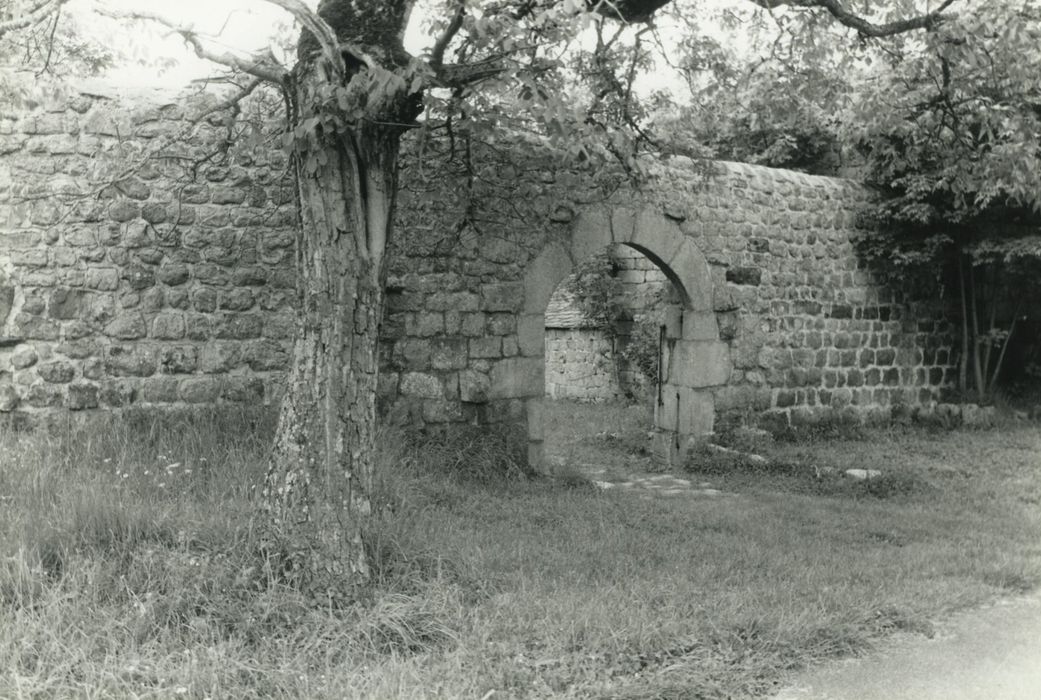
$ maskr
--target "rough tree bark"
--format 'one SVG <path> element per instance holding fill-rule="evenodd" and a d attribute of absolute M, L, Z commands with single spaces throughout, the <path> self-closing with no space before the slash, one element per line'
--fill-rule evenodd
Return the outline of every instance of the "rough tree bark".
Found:
<path fill-rule="evenodd" d="M 313 597 L 335 601 L 349 598 L 370 579 L 370 565 L 362 536 L 364 520 L 370 511 L 376 413 L 375 402 L 378 368 L 378 331 L 383 308 L 386 247 L 391 235 L 397 185 L 397 164 L 401 133 L 418 116 L 418 102 L 401 80 L 387 80 L 378 93 L 366 71 L 374 69 L 349 56 L 341 78 L 316 55 L 313 35 L 306 31 L 301 40 L 301 60 L 289 84 L 292 123 L 320 125 L 306 150 L 296 158 L 300 216 L 296 255 L 299 313 L 291 371 L 276 430 L 263 491 L 265 518 L 284 577 Z M 405 51 L 386 51 L 393 37 L 399 47 L 410 3 L 360 1 L 323 2 L 318 12 L 337 33 L 337 38 L 356 48 L 379 47 L 381 71 Z M 322 120 L 320 112 L 329 109 L 329 80 L 346 89 L 354 80 L 367 81 L 365 89 L 341 92 L 359 95 L 364 102 L 339 106 L 344 112 Z M 304 167 L 309 158 L 317 168 Z"/>

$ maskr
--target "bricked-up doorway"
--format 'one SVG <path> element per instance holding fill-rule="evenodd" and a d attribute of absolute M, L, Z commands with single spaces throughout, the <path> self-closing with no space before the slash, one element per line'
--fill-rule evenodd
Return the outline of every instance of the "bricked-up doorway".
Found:
<path fill-rule="evenodd" d="M 729 346 L 720 340 L 716 318 L 712 308 L 712 285 L 707 261 L 692 241 L 683 234 L 676 222 L 649 208 L 637 211 L 624 207 L 581 212 L 571 227 L 569 241 L 549 243 L 526 269 L 524 312 L 518 324 L 521 375 L 508 377 L 516 396 L 525 398 L 529 444 L 528 458 L 531 465 L 545 470 L 543 405 L 545 388 L 545 313 L 548 302 L 561 281 L 571 274 L 580 262 L 613 245 L 624 244 L 643 254 L 664 273 L 675 289 L 674 302 L 667 310 L 660 331 L 660 384 L 655 393 L 654 427 L 656 452 L 661 461 L 671 466 L 684 458 L 691 445 L 712 431 L 715 414 L 713 388 L 727 384 L 731 371 Z"/>

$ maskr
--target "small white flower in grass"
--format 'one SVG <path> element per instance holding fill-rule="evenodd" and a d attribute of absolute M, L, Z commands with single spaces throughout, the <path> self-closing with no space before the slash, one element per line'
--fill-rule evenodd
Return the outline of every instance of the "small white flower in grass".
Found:
<path fill-rule="evenodd" d="M 183 686 L 178 686 L 174 691 L 176 695 L 183 695 L 188 693 L 188 688 Z"/>
<path fill-rule="evenodd" d="M 164 488 L 165 486 L 165 482 L 159 482 L 158 485 L 159 488 Z"/>
<path fill-rule="evenodd" d="M 102 461 L 103 464 L 107 464 L 111 463 L 111 458 L 104 458 Z"/>
<path fill-rule="evenodd" d="M 173 462 L 175 463 L 168 464 L 166 468 L 168 470 L 172 470 L 181 467 L 181 463 L 179 462 Z"/>

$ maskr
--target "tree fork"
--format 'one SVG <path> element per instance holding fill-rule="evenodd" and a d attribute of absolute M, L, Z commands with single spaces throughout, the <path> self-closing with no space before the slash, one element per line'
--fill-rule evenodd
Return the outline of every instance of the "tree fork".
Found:
<path fill-rule="evenodd" d="M 386 249 L 390 239 L 396 196 L 398 159 L 402 130 L 417 117 L 419 102 L 400 85 L 389 81 L 380 96 L 360 92 L 365 100 L 361 116 L 349 110 L 325 120 L 321 111 L 331 107 L 317 97 L 325 85 L 346 89 L 371 67 L 349 60 L 344 74 L 315 54 L 300 63 L 285 85 L 292 126 L 322 123 L 300 146 L 295 155 L 300 224 L 297 234 L 296 259 L 299 316 L 291 367 L 262 492 L 263 525 L 269 541 L 270 553 L 285 580 L 317 601 L 348 604 L 371 579 L 371 565 L 363 537 L 373 483 L 379 326 L 383 309 Z"/>

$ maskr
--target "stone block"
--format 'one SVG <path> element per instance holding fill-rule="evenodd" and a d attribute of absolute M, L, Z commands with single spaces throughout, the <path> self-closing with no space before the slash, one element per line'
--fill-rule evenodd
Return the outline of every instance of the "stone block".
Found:
<path fill-rule="evenodd" d="M 49 383 L 60 384 L 64 384 L 69 382 L 75 377 L 75 369 L 70 362 L 59 360 L 39 365 L 37 368 L 38 375 L 45 381 Z"/>
<path fill-rule="evenodd" d="M 545 318 L 543 314 L 537 313 L 520 315 L 517 324 L 517 341 L 520 354 L 525 357 L 542 357 L 545 349 Z"/>
<path fill-rule="evenodd" d="M 107 336 L 123 340 L 133 340 L 143 338 L 146 334 L 146 325 L 144 319 L 140 314 L 134 313 L 128 313 L 117 316 L 105 326 L 104 332 Z"/>
<path fill-rule="evenodd" d="M 675 431 L 678 419 L 679 393 L 677 386 L 669 384 L 662 386 L 654 406 L 654 426 L 660 430 Z"/>
<path fill-rule="evenodd" d="M 469 358 L 498 358 L 502 356 L 502 349 L 501 338 L 495 337 L 483 337 L 479 338 L 471 338 L 469 341 Z"/>
<path fill-rule="evenodd" d="M 434 311 L 476 311 L 480 304 L 480 298 L 476 294 L 466 291 L 439 291 L 427 296 L 424 303 L 425 308 Z"/>
<path fill-rule="evenodd" d="M 96 384 L 88 383 L 76 383 L 69 386 L 67 390 L 66 401 L 66 407 L 71 410 L 80 410 L 97 408 L 99 404 L 99 388 Z"/>
<path fill-rule="evenodd" d="M 185 334 L 185 325 L 183 315 L 175 313 L 161 313 L 155 317 L 152 323 L 152 337 L 157 339 L 172 340 L 183 338 Z"/>
<path fill-rule="evenodd" d="M 159 281 L 167 285 L 172 286 L 181 285 L 188 281 L 189 277 L 189 270 L 187 265 L 180 263 L 173 263 L 161 267 L 157 272 L 157 277 Z"/>
<path fill-rule="evenodd" d="M 430 365 L 433 369 L 440 370 L 463 369 L 467 367 L 467 341 L 463 338 L 444 338 L 430 340 Z"/>
<path fill-rule="evenodd" d="M 20 398 L 16 389 L 11 384 L 2 384 L 0 387 L 0 411 L 5 413 L 13 411 L 17 408 L 20 402 Z"/>
<path fill-rule="evenodd" d="M 2 272 L 0 272 L 0 326 L 1 328 L 9 316 L 14 304 L 15 293 L 15 289 L 13 285 L 4 284 L 5 278 Z"/>
<path fill-rule="evenodd" d="M 585 210 L 580 213 L 572 228 L 571 235 L 571 255 L 573 260 L 580 263 L 606 250 L 613 242 L 611 223 L 607 211 L 599 208 Z"/>
<path fill-rule="evenodd" d="M 652 433 L 650 441 L 650 451 L 655 462 L 666 469 L 674 469 L 681 468 L 686 460 L 686 456 L 681 436 L 672 431 L 662 430 L 657 430 Z"/>
<path fill-rule="evenodd" d="M 462 335 L 469 337 L 474 337 L 483 336 L 485 332 L 486 315 L 482 313 L 465 313 L 461 315 L 460 331 Z"/>
<path fill-rule="evenodd" d="M 485 311 L 506 311 L 513 312 L 518 310 L 525 302 L 525 285 L 514 282 L 498 282 L 483 285 L 480 292 L 480 308 Z"/>
<path fill-rule="evenodd" d="M 209 313 L 215 310 L 217 305 L 217 291 L 207 288 L 202 288 L 196 290 L 192 295 L 192 303 L 195 310 L 204 313 Z"/>
<path fill-rule="evenodd" d="M 220 308 L 235 311 L 244 311 L 253 307 L 255 302 L 254 294 L 250 288 L 237 288 L 222 293 L 220 300 Z"/>
<path fill-rule="evenodd" d="M 569 252 L 560 244 L 555 242 L 548 245 L 527 267 L 522 287 L 513 292 L 521 302 L 526 313 L 544 313 L 550 298 L 558 285 L 574 269 Z M 517 310 L 517 306 L 502 310 Z"/>
<path fill-rule="evenodd" d="M 515 334 L 517 326 L 517 315 L 510 313 L 495 313 L 488 315 L 486 325 L 486 333 L 489 335 L 505 336 Z"/>
<path fill-rule="evenodd" d="M 49 384 L 35 384 L 28 389 L 23 403 L 34 408 L 54 408 L 62 405 L 64 392 L 63 387 Z"/>
<path fill-rule="evenodd" d="M 178 390 L 179 397 L 187 403 L 200 404 L 213 403 L 219 398 L 221 391 L 222 379 L 218 377 L 198 377 L 181 381 Z"/>
<path fill-rule="evenodd" d="M 665 334 L 665 338 L 671 340 L 677 340 L 682 338 L 684 333 L 684 328 L 685 316 L 683 307 L 671 306 L 666 309 L 664 318 Z"/>
<path fill-rule="evenodd" d="M 406 338 L 395 343 L 393 357 L 404 367 L 414 370 L 423 370 L 430 366 L 431 349 L 430 343 L 423 339 Z"/>
<path fill-rule="evenodd" d="M 444 317 L 442 313 L 436 312 L 418 312 L 420 313 L 410 314 L 406 317 L 405 330 L 406 334 L 411 336 L 428 337 L 440 334 L 444 332 Z"/>
<path fill-rule="evenodd" d="M 680 435 L 693 436 L 703 436 L 712 433 L 714 427 L 715 409 L 715 402 L 713 394 L 709 391 L 703 390 L 698 390 L 682 387 L 679 391 L 677 411 L 677 428 Z"/>
<path fill-rule="evenodd" d="M 486 373 L 471 369 L 467 369 L 460 372 L 458 377 L 459 391 L 459 397 L 461 401 L 471 403 L 484 403 L 488 401 L 488 396 L 491 385 L 490 376 Z"/>
<path fill-rule="evenodd" d="M 155 373 L 157 364 L 157 357 L 154 349 L 114 345 L 109 348 L 105 358 L 105 367 L 108 374 L 119 377 L 128 376 L 134 376 L 141 377 L 150 376 Z"/>
<path fill-rule="evenodd" d="M 427 399 L 442 399 L 445 393 L 439 378 L 429 374 L 417 372 L 409 372 L 402 374 L 400 388 L 401 395 Z"/>
<path fill-rule="evenodd" d="M 544 397 L 532 398 L 525 402 L 527 417 L 527 432 L 529 440 L 538 441 L 542 441 L 544 437 Z"/>
<path fill-rule="evenodd" d="M 199 350 L 193 346 L 162 347 L 159 353 L 159 362 L 160 372 L 164 374 L 186 374 L 194 372 L 198 366 Z"/>
<path fill-rule="evenodd" d="M 611 213 L 611 226 L 612 238 L 615 243 L 627 243 L 632 239 L 635 232 L 637 214 L 633 210 L 623 207 L 616 207 Z"/>
<path fill-rule="evenodd" d="M 17 350 L 12 356 L 10 361 L 13 369 L 26 369 L 36 364 L 38 357 L 37 353 L 31 346 Z"/>
<path fill-rule="evenodd" d="M 248 339 L 260 337 L 262 326 L 261 317 L 257 314 L 233 313 L 235 314 L 224 314 L 222 318 L 215 319 L 216 327 L 216 337 L 220 339 Z"/>
<path fill-rule="evenodd" d="M 242 204 L 245 200 L 248 193 L 245 189 L 241 188 L 225 187 L 214 187 L 211 192 L 210 201 L 214 204 Z"/>
<path fill-rule="evenodd" d="M 116 269 L 91 268 L 85 271 L 85 286 L 91 289 L 102 291 L 115 291 L 119 285 L 119 273 Z"/>
<path fill-rule="evenodd" d="M 544 444 L 542 441 L 530 440 L 527 446 L 527 464 L 528 468 L 538 473 L 550 475 L 552 467 L 545 458 Z"/>
<path fill-rule="evenodd" d="M 140 401 L 150 403 L 175 403 L 180 399 L 179 388 L 179 380 L 171 377 L 155 377 L 142 380 L 138 387 L 138 397 Z"/>
<path fill-rule="evenodd" d="M 111 380 L 101 384 L 100 395 L 100 400 L 104 406 L 115 408 L 123 407 L 132 404 L 136 399 L 136 391 L 132 383 L 124 380 Z"/>
<path fill-rule="evenodd" d="M 264 402 L 264 382 L 257 377 L 237 376 L 228 376 L 223 379 L 221 386 L 221 398 L 235 402 L 248 402 L 256 406 Z"/>
<path fill-rule="evenodd" d="M 725 276 L 726 281 L 738 285 L 742 285 L 757 286 L 761 284 L 762 276 L 762 269 L 755 267 L 735 267 L 727 270 Z"/>
<path fill-rule="evenodd" d="M 108 215 L 109 219 L 116 222 L 126 222 L 136 218 L 140 215 L 140 205 L 135 202 L 123 199 L 118 199 L 109 206 Z"/>
<path fill-rule="evenodd" d="M 719 341 L 720 335 L 716 314 L 710 311 L 692 311 L 686 310 L 683 315 L 682 332 L 682 339 L 688 341 Z"/>
<path fill-rule="evenodd" d="M 720 341 L 676 341 L 670 353 L 668 381 L 677 385 L 692 388 L 700 388 L 724 385 L 729 379 L 732 369 L 729 345 Z"/>
<path fill-rule="evenodd" d="M 208 373 L 225 373 L 239 366 L 243 361 L 239 344 L 228 342 L 216 342 L 202 347 L 199 358 L 199 370 Z"/>
<path fill-rule="evenodd" d="M 122 274 L 122 278 L 126 280 L 130 288 L 136 290 L 143 290 L 152 287 L 155 283 L 155 274 L 151 269 L 140 265 L 131 265 L 123 269 Z"/>
<path fill-rule="evenodd" d="M 489 399 L 524 398 L 543 395 L 545 388 L 545 365 L 542 357 L 512 357 L 498 362 L 493 366 L 490 377 L 491 385 L 489 392 Z"/>
<path fill-rule="evenodd" d="M 667 267 L 680 250 L 685 238 L 678 225 L 665 217 L 649 209 L 645 209 L 637 215 L 634 233 L 629 242 L 631 246 L 637 249 L 661 267 Z"/>

